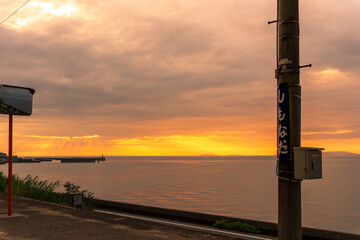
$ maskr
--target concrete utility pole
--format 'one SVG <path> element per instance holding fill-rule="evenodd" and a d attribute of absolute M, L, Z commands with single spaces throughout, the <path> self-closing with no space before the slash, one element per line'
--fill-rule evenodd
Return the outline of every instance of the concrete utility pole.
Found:
<path fill-rule="evenodd" d="M 294 180 L 294 147 L 300 147 L 301 131 L 301 88 L 299 82 L 299 68 L 299 15 L 298 0 L 278 0 L 278 17 L 277 21 L 278 27 L 278 67 L 276 76 L 278 85 L 278 105 L 277 109 L 278 123 L 278 167 L 277 172 L 279 177 L 278 180 L 278 240 L 302 240 L 301 195 L 301 180 Z"/>

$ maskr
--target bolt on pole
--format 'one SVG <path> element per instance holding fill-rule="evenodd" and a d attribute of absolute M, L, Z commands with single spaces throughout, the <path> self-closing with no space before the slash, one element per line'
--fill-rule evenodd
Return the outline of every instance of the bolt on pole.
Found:
<path fill-rule="evenodd" d="M 277 167 L 278 181 L 278 240 L 302 240 L 301 195 L 301 182 L 294 179 L 294 147 L 300 147 L 301 131 L 301 93 L 299 67 L 299 4 L 298 0 L 278 0 L 278 17 L 277 22 L 278 28 L 277 33 L 278 49 L 277 70 L 278 98 L 277 117 L 278 115 L 277 127 L 278 169 Z"/>

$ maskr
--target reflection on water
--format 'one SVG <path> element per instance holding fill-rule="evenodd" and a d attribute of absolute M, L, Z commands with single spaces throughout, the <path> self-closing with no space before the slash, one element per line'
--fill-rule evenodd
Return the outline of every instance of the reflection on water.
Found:
<path fill-rule="evenodd" d="M 106 161 L 98 164 L 87 163 L 62 164 L 58 163 L 22 164 L 13 164 L 13 172 L 23 177 L 28 174 L 52 181 L 60 180 L 62 184 L 69 180 L 95 193 L 97 198 L 154 206 L 225 215 L 273 222 L 277 222 L 277 179 L 275 173 L 275 159 L 253 159 L 247 160 L 243 158 L 237 159 L 193 159 L 185 157 L 169 158 L 148 158 L 144 157 L 140 158 L 109 157 Z M 360 234 L 360 193 L 359 182 L 360 159 L 355 158 L 343 160 L 339 158 L 324 158 L 323 169 L 323 179 L 303 181 L 303 200 L 303 225 L 305 226 Z M 0 165 L 0 171 L 7 172 L 7 165 Z"/>

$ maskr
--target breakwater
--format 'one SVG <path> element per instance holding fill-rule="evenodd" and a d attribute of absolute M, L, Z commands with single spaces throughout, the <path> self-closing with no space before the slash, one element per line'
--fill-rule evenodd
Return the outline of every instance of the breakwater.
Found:
<path fill-rule="evenodd" d="M 61 163 L 78 163 L 95 162 L 100 162 L 105 161 L 105 159 L 102 155 L 102 157 L 53 157 L 39 158 L 35 158 L 36 161 L 61 161 Z"/>
<path fill-rule="evenodd" d="M 33 163 L 48 162 L 59 161 L 62 163 L 90 163 L 101 162 L 105 161 L 105 157 L 101 156 L 103 157 L 34 157 L 36 158 L 30 157 L 22 158 L 18 157 L 14 157 L 13 159 L 13 163 Z M 8 163 L 8 159 L 0 159 L 0 164 L 4 164 Z"/>

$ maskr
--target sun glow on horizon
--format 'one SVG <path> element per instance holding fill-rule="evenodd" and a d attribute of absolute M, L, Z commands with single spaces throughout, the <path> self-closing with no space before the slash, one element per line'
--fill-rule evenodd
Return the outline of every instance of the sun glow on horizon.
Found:
<path fill-rule="evenodd" d="M 276 155 L 276 146 L 267 137 L 263 138 L 256 137 L 252 139 L 250 135 L 231 135 L 226 136 L 222 135 L 205 135 L 201 136 L 193 135 L 144 136 L 144 137 L 110 139 L 110 138 L 97 135 L 71 136 L 49 136 L 27 135 L 19 135 L 15 133 L 14 145 L 16 153 L 21 156 L 97 156 L 103 154 L 109 156 L 200 156 L 206 153 L 219 156 L 240 155 Z M 360 139 L 335 139 L 322 138 L 318 139 L 302 139 L 302 146 L 315 146 L 324 147 L 326 151 L 338 151 L 342 150 L 359 154 L 360 152 L 355 150 L 360 143 Z M 7 145 L 6 140 L 1 140 L 3 146 Z M 318 136 L 325 136 L 323 133 Z M 6 139 L 6 136 L 1 137 Z M 6 152 L 6 149 L 1 150 Z M 340 134 L 339 132 L 333 134 Z"/>
<path fill-rule="evenodd" d="M 74 137 L 66 136 L 41 136 L 33 135 L 29 135 L 25 137 L 28 137 L 42 139 L 52 139 L 69 140 L 74 140 L 85 139 L 100 138 L 100 136 L 99 135 L 85 136 L 72 136 Z"/>
<path fill-rule="evenodd" d="M 304 132 L 301 134 L 306 135 L 310 135 L 325 134 L 331 134 L 329 135 L 339 134 L 352 133 L 355 131 L 349 130 L 341 130 L 337 131 L 326 131 L 320 132 L 322 131 L 312 132 Z"/>
<path fill-rule="evenodd" d="M 201 155 L 210 152 L 215 155 L 272 155 L 275 153 L 274 146 L 270 146 L 269 142 L 265 141 L 259 142 L 256 145 L 246 141 L 247 136 L 221 136 L 217 135 L 199 136 L 170 135 L 172 136 L 147 136 L 139 138 L 121 139 L 112 140 L 123 155 L 152 155 L 156 156 L 189 155 Z"/>

